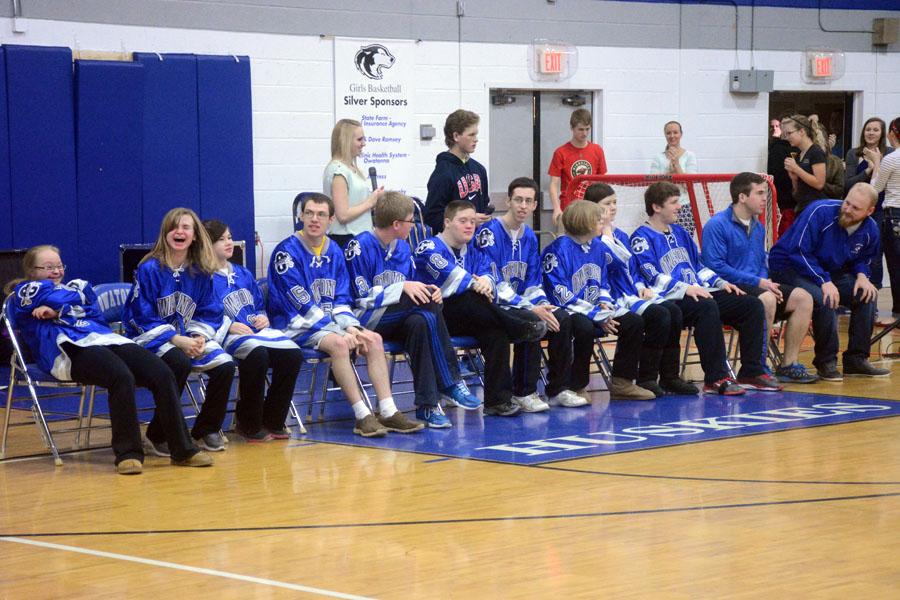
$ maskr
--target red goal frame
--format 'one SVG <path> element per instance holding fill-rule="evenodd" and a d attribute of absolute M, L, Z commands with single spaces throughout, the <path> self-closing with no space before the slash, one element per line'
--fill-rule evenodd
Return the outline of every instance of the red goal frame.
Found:
<path fill-rule="evenodd" d="M 635 174 L 606 174 L 604 175 L 580 175 L 570 181 L 567 190 L 567 198 L 583 199 L 585 191 L 591 184 L 601 182 L 611 185 L 630 186 L 634 187 L 647 186 L 658 181 L 668 181 L 687 191 L 696 232 L 698 246 L 702 239 L 702 227 L 705 222 L 701 215 L 700 201 L 711 217 L 716 211 L 708 185 L 712 183 L 729 183 L 736 174 L 673 174 L 657 175 Z M 772 177 L 761 172 L 766 179 L 769 190 L 769 197 L 766 210 L 759 218 L 761 223 L 766 227 L 766 244 L 769 249 L 777 240 L 777 224 L 780 214 L 777 207 L 777 196 Z M 697 185 L 702 193 L 702 198 L 698 199 Z"/>

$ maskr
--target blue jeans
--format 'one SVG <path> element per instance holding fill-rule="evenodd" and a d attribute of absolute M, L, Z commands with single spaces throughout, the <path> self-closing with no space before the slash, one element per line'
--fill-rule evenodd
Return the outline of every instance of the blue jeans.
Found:
<path fill-rule="evenodd" d="M 824 305 L 822 289 L 819 284 L 798 274 L 792 270 L 774 271 L 769 274 L 773 281 L 803 288 L 809 292 L 814 302 L 812 318 L 815 347 L 815 357 L 812 363 L 818 368 L 835 364 L 839 347 L 836 309 Z M 853 295 L 855 275 L 848 271 L 830 273 L 832 281 L 840 293 L 840 305 L 850 307 L 849 339 L 847 349 L 843 354 L 843 365 L 857 364 L 869 357 L 869 342 L 874 322 L 877 307 L 875 301 L 863 302 Z"/>

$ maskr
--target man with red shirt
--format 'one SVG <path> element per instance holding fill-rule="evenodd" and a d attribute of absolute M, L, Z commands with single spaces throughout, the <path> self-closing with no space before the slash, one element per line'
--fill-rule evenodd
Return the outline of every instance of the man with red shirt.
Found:
<path fill-rule="evenodd" d="M 607 170 L 604 152 L 599 145 L 590 141 L 592 122 L 592 115 L 587 109 L 579 108 L 574 111 L 570 118 L 572 137 L 570 141 L 556 149 L 549 166 L 550 184 L 549 191 L 553 207 L 553 223 L 557 224 L 562 212 L 571 200 L 567 195 L 567 188 L 572 179 L 580 175 L 605 174 Z"/>

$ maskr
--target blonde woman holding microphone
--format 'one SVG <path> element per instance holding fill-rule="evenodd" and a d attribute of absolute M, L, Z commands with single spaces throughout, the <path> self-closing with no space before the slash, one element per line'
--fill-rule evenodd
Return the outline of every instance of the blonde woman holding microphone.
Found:
<path fill-rule="evenodd" d="M 374 177 L 374 168 L 370 173 L 372 180 L 367 179 L 357 165 L 357 160 L 366 144 L 366 139 L 361 123 L 351 119 L 341 119 L 334 126 L 331 137 L 331 160 L 325 168 L 323 178 L 323 193 L 333 199 L 335 210 L 335 219 L 328 231 L 328 236 L 342 248 L 356 235 L 372 230 L 373 226 L 371 213 L 378 199 L 384 192 L 383 186 L 376 187 Z"/>

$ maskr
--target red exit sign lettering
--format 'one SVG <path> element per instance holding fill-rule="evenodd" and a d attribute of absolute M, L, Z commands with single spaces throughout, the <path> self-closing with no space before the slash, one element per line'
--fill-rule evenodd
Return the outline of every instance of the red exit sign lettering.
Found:
<path fill-rule="evenodd" d="M 557 50 L 542 50 L 541 73 L 550 74 L 557 74 L 562 72 L 563 68 L 563 53 Z"/>
<path fill-rule="evenodd" d="M 831 56 L 815 56 L 813 67 L 813 73 L 815 77 L 831 77 L 833 74 L 833 64 Z"/>

